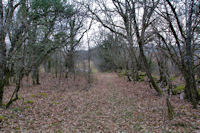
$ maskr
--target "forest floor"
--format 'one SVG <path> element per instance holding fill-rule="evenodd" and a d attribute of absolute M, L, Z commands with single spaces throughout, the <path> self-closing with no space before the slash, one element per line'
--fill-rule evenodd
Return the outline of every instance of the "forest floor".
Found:
<path fill-rule="evenodd" d="M 86 84 L 84 78 L 85 77 L 77 77 L 76 81 L 72 83 L 72 80 L 60 79 L 60 85 L 58 79 L 49 74 L 42 73 L 40 77 L 41 81 L 41 85 L 33 86 L 30 81 L 23 80 L 23 86 L 19 94 L 21 99 L 16 102 L 8 109 L 4 109 L 0 108 L 0 132 L 32 132 L 30 133 L 39 132 L 52 132 L 63 133 L 68 132 L 81 133 L 85 132 L 90 133 L 101 133 L 121 133 L 150 132 L 180 132 L 180 133 L 184 132 L 188 133 L 200 131 L 200 109 L 193 109 L 190 103 L 179 99 L 177 96 L 173 96 L 171 100 L 175 110 L 175 117 L 173 120 L 169 121 L 167 117 L 167 109 L 164 96 L 162 97 L 157 96 L 155 91 L 149 88 L 148 84 L 144 82 L 140 82 L 136 83 L 130 82 L 114 73 L 98 73 L 94 74 L 91 88 L 87 90 L 84 90 Z M 5 99 L 8 100 L 8 98 L 11 94 L 15 86 L 11 86 L 5 90 L 6 92 Z"/>

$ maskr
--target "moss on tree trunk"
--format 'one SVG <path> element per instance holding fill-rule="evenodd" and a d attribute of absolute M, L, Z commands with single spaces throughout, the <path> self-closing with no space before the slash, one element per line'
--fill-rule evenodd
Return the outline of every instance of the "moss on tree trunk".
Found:
<path fill-rule="evenodd" d="M 150 67 L 145 56 L 142 44 L 139 45 L 140 51 L 140 55 L 142 59 L 144 67 L 144 68 L 149 79 L 151 84 L 158 94 L 158 95 L 162 95 L 162 93 L 161 89 L 160 89 L 152 76 L 152 75 L 149 68 L 150 68 Z"/>

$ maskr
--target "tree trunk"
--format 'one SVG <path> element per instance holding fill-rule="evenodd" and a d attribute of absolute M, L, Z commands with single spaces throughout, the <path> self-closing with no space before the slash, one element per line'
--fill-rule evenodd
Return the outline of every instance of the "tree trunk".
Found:
<path fill-rule="evenodd" d="M 151 84 L 158 94 L 158 95 L 162 95 L 162 91 L 161 90 L 158 86 L 153 78 L 149 69 L 150 67 L 148 63 L 144 53 L 143 47 L 140 43 L 139 45 L 140 51 L 140 55 L 142 59 L 145 71 L 149 79 Z"/>
<path fill-rule="evenodd" d="M 137 62 L 137 57 L 135 57 L 135 62 L 132 61 L 131 63 L 132 67 L 131 72 L 132 79 L 135 81 L 139 81 L 139 75 L 140 65 L 138 61 Z"/>
<path fill-rule="evenodd" d="M 187 35 L 186 40 L 186 58 L 185 56 L 186 61 L 185 66 L 186 64 L 186 70 L 184 74 L 185 79 L 186 83 L 185 90 L 187 100 L 188 98 L 192 103 L 194 108 L 197 108 L 198 100 L 199 100 L 199 96 L 197 91 L 196 84 L 195 76 L 193 68 L 194 66 L 193 52 L 192 45 L 192 36 L 193 38 L 192 31 L 192 18 L 194 5 L 194 1 L 192 0 L 190 4 L 189 12 L 188 18 L 186 18 L 186 31 Z"/>
<path fill-rule="evenodd" d="M 73 75 L 75 71 L 74 68 L 75 68 L 74 63 L 74 56 L 72 51 L 70 54 L 69 52 L 69 71 L 73 73 Z"/>
<path fill-rule="evenodd" d="M 87 35 L 87 41 L 88 41 L 88 84 L 90 86 L 91 83 L 91 51 L 90 51 L 90 43 Z M 88 35 L 88 34 L 87 34 Z"/>
<path fill-rule="evenodd" d="M 2 46 L 0 48 L 0 106 L 2 106 L 3 100 L 4 89 L 5 83 L 5 79 L 6 75 L 4 74 L 6 74 L 5 67 L 6 67 L 5 56 L 4 51 L 2 51 Z M 1 45 L 2 45 L 4 44 L 0 44 Z"/>
<path fill-rule="evenodd" d="M 158 64 L 160 77 L 159 82 L 160 82 L 162 87 L 164 87 L 168 85 L 167 78 L 167 76 L 166 76 L 168 72 L 167 68 L 168 70 L 167 65 L 167 59 L 166 61 L 165 57 L 161 57 L 161 58 L 157 60 Z"/>
<path fill-rule="evenodd" d="M 65 73 L 65 77 L 67 80 L 68 76 L 68 71 L 66 71 Z"/>
<path fill-rule="evenodd" d="M 0 0 L 0 106 L 2 106 L 3 98 L 4 89 L 5 83 L 5 79 L 6 75 L 5 77 L 6 71 L 5 73 L 6 67 L 6 51 L 5 36 L 4 26 L 3 21 L 4 18 L 3 13 L 4 15 L 3 11 L 3 7 L 2 0 Z"/>
<path fill-rule="evenodd" d="M 194 108 L 197 108 L 199 97 L 198 92 L 196 86 L 196 82 L 194 76 L 195 75 L 188 75 L 192 73 L 188 72 L 188 74 L 185 74 L 184 77 L 186 83 L 185 88 L 185 96 L 186 96 L 185 98 L 189 100 L 192 104 Z"/>
<path fill-rule="evenodd" d="M 129 40 L 130 49 L 129 53 L 131 58 L 132 58 L 131 65 L 132 65 L 131 74 L 133 80 L 138 81 L 139 79 L 139 75 L 140 65 L 138 61 L 138 58 L 137 57 L 135 48 L 133 47 L 134 45 L 133 41 L 134 42 L 132 38 L 130 37 L 128 38 L 131 38 L 127 40 Z"/>
<path fill-rule="evenodd" d="M 46 73 L 50 73 L 51 69 L 51 62 L 49 58 L 46 62 L 45 60 L 44 68 Z"/>
<path fill-rule="evenodd" d="M 2 80 L 0 82 L 0 106 L 2 106 L 3 100 L 4 87 Z"/>
<path fill-rule="evenodd" d="M 174 117 L 174 110 L 172 105 L 171 104 L 169 97 L 167 97 L 166 100 L 167 105 L 168 109 L 168 117 L 171 121 Z"/>
<path fill-rule="evenodd" d="M 172 120 L 174 117 L 174 112 L 175 114 L 174 109 L 174 108 L 171 103 L 170 101 L 172 93 L 172 83 L 170 79 L 170 76 L 166 74 L 168 73 L 164 73 L 165 76 L 168 84 L 168 94 L 166 98 L 166 102 L 168 109 L 168 116 L 169 120 Z"/>
<path fill-rule="evenodd" d="M 39 85 L 40 84 L 39 79 L 39 69 L 37 68 L 33 68 L 32 73 L 32 77 L 33 85 Z"/>
<path fill-rule="evenodd" d="M 23 75 L 21 72 L 17 78 L 16 85 L 16 87 L 8 103 L 6 104 L 6 108 L 9 108 L 11 104 L 15 101 L 19 99 L 18 95 L 19 89 L 20 91 L 21 81 L 23 77 Z M 15 98 L 14 99 L 14 97 L 15 97 Z"/>

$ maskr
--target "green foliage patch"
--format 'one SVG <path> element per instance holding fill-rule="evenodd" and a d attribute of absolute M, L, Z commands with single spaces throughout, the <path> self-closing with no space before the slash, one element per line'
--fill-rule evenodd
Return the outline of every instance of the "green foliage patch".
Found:
<path fill-rule="evenodd" d="M 44 97 L 47 98 L 48 97 L 46 93 L 41 92 L 40 94 L 39 92 L 39 95 Z"/>
<path fill-rule="evenodd" d="M 158 83 L 158 78 L 157 77 L 153 75 L 154 76 L 152 76 L 156 83 L 157 81 Z"/>
<path fill-rule="evenodd" d="M 199 96 L 200 94 L 200 88 L 197 89 Z"/>
<path fill-rule="evenodd" d="M 138 81 L 141 82 L 145 80 L 146 73 L 145 72 L 141 72 L 140 70 L 139 75 L 138 79 L 139 77 Z"/>
<path fill-rule="evenodd" d="M 61 104 L 60 102 L 53 101 L 52 104 L 56 105 Z"/>
<path fill-rule="evenodd" d="M 32 108 L 30 107 L 32 106 L 26 106 L 23 108 L 28 109 Z"/>
<path fill-rule="evenodd" d="M 174 126 L 179 127 L 186 127 L 186 124 L 183 122 L 178 122 L 174 124 Z"/>
<path fill-rule="evenodd" d="M 122 70 L 121 72 L 120 70 L 119 76 L 121 77 L 125 77 L 127 74 L 128 76 L 129 70 Z"/>
<path fill-rule="evenodd" d="M 180 94 L 183 90 L 184 92 L 185 85 L 180 85 L 176 86 L 174 89 L 173 87 L 172 94 L 175 95 Z"/>
<path fill-rule="evenodd" d="M 28 104 L 33 104 L 35 102 L 31 100 L 27 100 L 27 101 L 24 102 Z"/>
<path fill-rule="evenodd" d="M 6 118 L 4 116 L 0 115 L 0 122 L 4 120 Z"/>
<path fill-rule="evenodd" d="M 169 79 L 172 81 L 174 81 L 175 77 L 173 76 Z"/>
<path fill-rule="evenodd" d="M 33 99 L 34 98 L 38 96 L 36 94 L 32 94 Z"/>
<path fill-rule="evenodd" d="M 23 111 L 23 109 L 18 107 L 14 108 L 11 110 L 14 112 L 18 112 L 19 113 Z"/>

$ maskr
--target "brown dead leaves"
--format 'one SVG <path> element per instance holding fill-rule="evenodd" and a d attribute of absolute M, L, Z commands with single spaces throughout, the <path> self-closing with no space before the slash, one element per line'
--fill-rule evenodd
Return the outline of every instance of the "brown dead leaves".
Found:
<path fill-rule="evenodd" d="M 72 79 L 62 78 L 60 81 L 51 75 L 49 74 L 41 74 L 41 85 L 37 86 L 32 86 L 30 81 L 24 80 L 23 87 L 20 92 L 21 99 L 12 105 L 10 109 L 6 110 L 4 109 L 0 109 L 0 115 L 4 118 L 0 124 L 0 131 L 5 132 L 41 132 L 39 131 L 48 132 L 127 132 L 170 132 L 168 131 L 177 132 L 191 132 L 199 129 L 200 121 L 200 111 L 192 109 L 191 105 L 183 100 L 179 100 L 178 97 L 172 97 L 172 103 L 175 108 L 176 114 L 174 120 L 170 121 L 167 118 L 167 112 L 164 98 L 156 96 L 156 92 L 148 87 L 148 84 L 144 83 L 135 83 L 129 82 L 113 73 L 98 73 L 94 75 L 95 79 L 90 90 L 84 91 L 83 89 L 86 85 L 85 77 L 79 75 L 74 83 Z M 14 87 L 10 86 L 6 91 L 6 100 L 11 93 Z"/>

